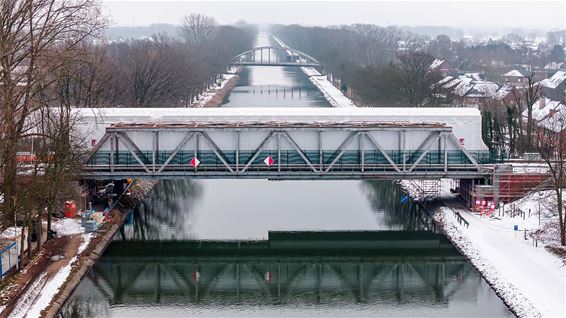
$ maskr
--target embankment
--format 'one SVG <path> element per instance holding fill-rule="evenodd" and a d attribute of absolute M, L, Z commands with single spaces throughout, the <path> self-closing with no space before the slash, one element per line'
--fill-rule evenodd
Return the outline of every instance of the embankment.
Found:
<path fill-rule="evenodd" d="M 110 213 L 110 221 L 103 224 L 79 258 L 73 266 L 72 271 L 65 283 L 59 288 L 59 291 L 48 306 L 42 312 L 41 317 L 55 318 L 67 300 L 84 277 L 96 263 L 112 240 L 115 235 L 124 224 L 128 213 L 135 206 L 141 203 L 152 191 L 157 181 L 147 180 L 140 180 L 132 189 L 130 195 L 123 198 L 117 205 L 123 205 L 123 207 L 116 207 Z"/>
<path fill-rule="evenodd" d="M 223 102 L 225 98 L 233 89 L 237 84 L 240 77 L 238 74 L 242 71 L 243 67 L 238 67 L 233 73 L 223 74 L 223 79 L 218 86 L 212 88 L 206 91 L 197 102 L 196 102 L 190 107 L 199 108 L 206 108 L 219 107 Z"/>
<path fill-rule="evenodd" d="M 321 92 L 324 97 L 329 103 L 332 107 L 357 107 L 354 103 L 329 81 L 326 76 L 322 74 L 316 69 L 312 67 L 300 67 L 301 71 L 306 75 L 311 83 Z M 290 47 L 281 40 L 275 36 L 272 37 L 281 47 L 286 48 Z"/>

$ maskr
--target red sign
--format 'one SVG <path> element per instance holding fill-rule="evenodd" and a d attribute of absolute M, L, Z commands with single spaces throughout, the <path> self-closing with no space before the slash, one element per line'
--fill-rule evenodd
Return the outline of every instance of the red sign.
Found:
<path fill-rule="evenodd" d="M 264 163 L 269 167 L 275 163 L 274 159 L 270 156 L 268 156 L 264 159 Z"/>
<path fill-rule="evenodd" d="M 190 161 L 190 165 L 195 168 L 199 166 L 200 162 L 200 161 L 197 157 L 193 157 Z"/>

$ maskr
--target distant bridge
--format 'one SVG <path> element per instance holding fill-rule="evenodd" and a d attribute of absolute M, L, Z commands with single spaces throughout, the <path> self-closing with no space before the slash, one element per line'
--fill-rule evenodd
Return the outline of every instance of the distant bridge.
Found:
<path fill-rule="evenodd" d="M 264 46 L 260 47 L 257 47 L 237 55 L 231 60 L 230 65 L 235 66 L 281 66 L 304 67 L 320 67 L 321 63 L 313 57 L 305 53 L 295 49 L 273 46 Z"/>

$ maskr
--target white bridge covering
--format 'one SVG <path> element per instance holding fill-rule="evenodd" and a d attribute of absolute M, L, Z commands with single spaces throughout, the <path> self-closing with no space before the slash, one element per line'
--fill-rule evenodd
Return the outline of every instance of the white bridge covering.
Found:
<path fill-rule="evenodd" d="M 395 108 L 83 108 L 75 110 L 78 121 L 77 128 L 87 144 L 87 149 L 92 149 L 92 140 L 99 141 L 104 135 L 107 128 L 114 124 L 176 124 L 189 123 L 193 124 L 226 123 L 234 124 L 243 123 L 272 123 L 275 127 L 282 123 L 298 123 L 309 125 L 336 123 L 377 123 L 418 124 L 422 123 L 443 125 L 452 129 L 453 134 L 467 150 L 486 151 L 487 149 L 481 138 L 481 115 L 479 110 L 472 108 L 405 108 L 397 107 Z M 398 139 L 396 131 L 391 131 L 391 138 L 380 138 L 380 142 L 385 149 L 398 149 Z M 408 135 L 406 149 L 416 149 L 425 137 L 419 138 L 412 138 Z M 242 148 L 254 149 L 257 145 L 255 138 L 247 138 L 242 140 Z M 135 140 L 141 148 L 149 149 L 153 140 L 146 141 L 148 147 L 143 147 L 144 140 Z M 167 140 L 160 140 L 161 149 L 168 149 Z M 248 148 L 246 139 L 251 143 Z M 312 144 L 312 149 L 316 149 L 316 145 Z M 325 144 L 332 141 L 326 139 Z M 337 138 L 336 143 L 342 141 Z"/>

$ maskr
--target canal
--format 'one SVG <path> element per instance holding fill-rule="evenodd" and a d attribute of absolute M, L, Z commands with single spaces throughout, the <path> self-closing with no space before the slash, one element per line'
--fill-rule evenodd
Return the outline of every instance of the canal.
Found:
<path fill-rule="evenodd" d="M 306 316 L 329 317 L 357 316 L 404 317 L 513 317 L 511 313 L 476 270 L 434 227 L 430 219 L 413 204 L 402 199 L 404 195 L 393 183 L 382 181 L 279 181 L 257 180 L 176 180 L 159 182 L 150 197 L 132 213 L 130 220 L 117 235 L 105 253 L 69 298 L 61 313 L 62 317 L 202 317 L 218 316 L 239 317 L 302 317 Z M 241 82 L 227 98 L 223 107 L 260 106 L 329 106 L 299 69 L 248 67 L 243 71 Z M 277 96 L 283 87 L 299 92 L 290 98 Z M 270 40 L 266 33 L 260 33 L 257 45 L 267 45 Z M 278 87 L 275 95 L 261 93 L 261 87 Z"/>

